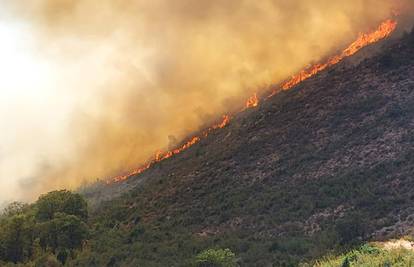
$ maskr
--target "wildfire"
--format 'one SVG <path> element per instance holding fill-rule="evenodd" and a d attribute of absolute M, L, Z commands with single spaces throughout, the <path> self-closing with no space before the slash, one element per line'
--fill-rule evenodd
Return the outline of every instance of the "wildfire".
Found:
<path fill-rule="evenodd" d="M 356 41 L 349 46 L 339 55 L 332 57 L 324 63 L 315 64 L 311 67 L 306 69 L 295 75 L 289 80 L 282 84 L 281 89 L 283 90 L 287 90 L 320 72 L 340 62 L 345 58 L 353 55 L 363 48 L 387 37 L 396 29 L 397 22 L 392 20 L 387 20 L 380 25 L 376 30 L 370 33 L 361 33 Z M 108 184 L 125 180 L 131 176 L 140 174 L 151 167 L 155 164 L 182 152 L 200 141 L 202 137 L 195 136 L 178 148 L 165 152 L 160 151 L 146 164 L 125 175 L 115 177 L 107 181 Z M 200 136 L 206 137 L 214 130 L 223 128 L 229 124 L 231 117 L 228 115 L 224 115 L 221 122 L 212 126 L 204 131 Z M 256 93 L 248 99 L 243 110 L 258 106 L 259 100 Z M 279 91 L 273 91 L 269 97 L 271 97 Z"/>
<path fill-rule="evenodd" d="M 192 146 L 200 141 L 202 139 L 198 136 L 195 136 L 178 148 L 173 150 L 164 152 L 159 150 L 155 155 L 153 159 L 143 166 L 136 169 L 125 175 L 118 176 L 111 179 L 107 181 L 107 184 L 110 184 L 114 182 L 118 182 L 123 181 L 130 177 L 134 175 L 138 175 L 150 168 L 155 164 L 171 157 L 174 155 L 178 154 Z M 204 131 L 201 136 L 207 137 L 213 130 L 220 129 L 225 127 L 229 124 L 230 120 L 230 115 L 224 115 L 221 122 L 212 126 Z"/>
<path fill-rule="evenodd" d="M 228 115 L 224 115 L 221 123 L 213 126 L 210 128 L 209 128 L 208 132 L 212 131 L 211 130 L 224 128 L 224 127 L 228 125 L 230 121 L 230 116 Z"/>
<path fill-rule="evenodd" d="M 245 109 L 250 108 L 252 108 L 258 106 L 259 102 L 259 100 L 256 93 L 250 97 L 247 101 L 245 107 Z"/>
<path fill-rule="evenodd" d="M 370 33 L 361 33 L 356 41 L 354 42 L 339 55 L 337 55 L 331 58 L 325 63 L 320 64 L 316 64 L 308 69 L 303 70 L 288 81 L 282 84 L 282 89 L 287 90 L 293 87 L 303 81 L 326 69 L 327 68 L 336 64 L 343 60 L 345 58 L 353 55 L 360 50 L 365 47 L 369 45 L 385 38 L 389 36 L 395 29 L 397 25 L 397 22 L 392 20 L 388 20 L 380 24 L 377 30 Z M 273 95 L 277 92 L 273 92 L 272 95 Z"/>

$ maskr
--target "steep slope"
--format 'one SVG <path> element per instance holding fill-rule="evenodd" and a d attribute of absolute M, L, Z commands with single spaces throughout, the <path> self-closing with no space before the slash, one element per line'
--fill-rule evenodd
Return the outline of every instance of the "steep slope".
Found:
<path fill-rule="evenodd" d="M 112 189 L 122 192 L 124 187 L 136 186 L 133 190 L 97 208 L 92 220 L 96 228 L 88 250 L 79 257 L 78 262 L 90 266 L 183 266 L 200 250 L 210 247 L 229 247 L 238 255 L 243 266 L 274 266 L 294 264 L 315 257 L 343 245 L 351 245 L 359 240 L 375 238 L 379 239 L 409 232 L 414 212 L 414 83 L 414 33 L 403 37 L 400 41 L 390 45 L 374 56 L 361 61 L 356 65 L 345 62 L 337 65 L 287 91 L 270 98 L 258 107 L 237 115 L 227 127 L 213 133 L 186 151 L 156 165 L 142 174 L 120 185 L 113 185 Z M 96 192 L 89 192 L 84 195 L 97 198 Z"/>

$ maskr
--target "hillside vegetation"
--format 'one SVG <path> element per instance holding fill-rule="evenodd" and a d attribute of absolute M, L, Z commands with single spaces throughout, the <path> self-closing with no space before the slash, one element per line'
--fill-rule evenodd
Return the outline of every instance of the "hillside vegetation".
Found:
<path fill-rule="evenodd" d="M 305 267 L 312 266 L 317 267 L 367 267 L 382 266 L 405 267 L 414 266 L 414 251 L 409 249 L 399 248 L 389 250 L 375 246 L 371 245 L 364 245 L 359 248 L 337 257 L 328 258 L 318 261 L 314 264 L 304 264 L 300 266 Z"/>
<path fill-rule="evenodd" d="M 64 190 L 62 191 L 54 191 L 40 197 L 34 204 L 30 205 L 19 203 L 13 203 L 6 207 L 0 218 L 0 266 L 12 266 L 22 264 L 26 266 L 59 266 L 66 263 L 68 259 L 76 257 L 76 253 L 83 248 L 86 240 L 89 236 L 89 229 L 87 225 L 88 214 L 86 201 L 79 195 Z"/>
<path fill-rule="evenodd" d="M 78 263 L 97 266 L 112 263 L 116 266 L 188 266 L 197 254 L 209 248 L 222 249 L 228 248 L 237 255 L 238 261 L 242 266 L 295 266 L 300 262 L 314 259 L 333 251 L 339 252 L 360 244 L 365 239 L 384 239 L 403 234 L 409 235 L 414 224 L 414 149 L 414 34 L 409 34 L 398 41 L 385 46 L 379 53 L 358 63 L 344 62 L 302 83 L 292 90 L 283 92 L 264 102 L 259 107 L 237 115 L 227 127 L 212 134 L 185 152 L 158 164 L 143 174 L 120 185 L 113 185 L 114 189 L 130 186 L 131 190 L 119 197 L 101 205 L 94 212 L 91 222 L 94 226 L 95 237 L 90 243 L 91 249 Z M 90 199 L 100 198 L 98 194 L 91 192 L 84 194 Z"/>
<path fill-rule="evenodd" d="M 162 162 L 140 175 L 120 184 L 98 186 L 82 191 L 84 196 L 94 207 L 87 215 L 82 199 L 75 194 L 53 192 L 41 198 L 34 204 L 3 215 L 0 225 L 1 249 L 0 260 L 33 264 L 40 258 L 53 261 L 54 266 L 64 263 L 69 266 L 296 266 L 304 262 L 313 264 L 326 254 L 337 255 L 359 246 L 367 240 L 379 240 L 401 235 L 412 235 L 414 221 L 414 32 L 386 46 L 376 54 L 358 63 L 343 62 L 304 82 L 290 91 L 283 92 L 264 102 L 257 108 L 251 109 L 237 115 L 226 128 L 216 131 L 186 151 Z M 317 265 L 342 263 L 346 256 L 353 267 L 359 262 L 346 255 Z M 394 254 L 386 255 L 380 250 L 368 253 L 374 263 L 376 256 L 392 259 Z M 75 196 L 77 205 L 66 205 L 67 199 L 59 194 Z M 401 254 L 403 258 L 411 259 L 411 254 Z M 18 242 L 10 237 L 23 237 Z"/>

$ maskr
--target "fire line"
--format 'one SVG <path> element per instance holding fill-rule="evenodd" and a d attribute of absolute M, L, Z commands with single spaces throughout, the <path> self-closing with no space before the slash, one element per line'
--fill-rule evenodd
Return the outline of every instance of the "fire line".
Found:
<path fill-rule="evenodd" d="M 356 41 L 355 41 L 339 54 L 330 58 L 326 62 L 316 64 L 299 72 L 281 85 L 280 89 L 272 91 L 268 98 L 272 97 L 281 90 L 288 90 L 297 85 L 303 81 L 340 62 L 344 59 L 353 55 L 368 45 L 375 43 L 389 36 L 397 28 L 397 22 L 393 20 L 389 19 L 380 24 L 378 28 L 374 31 L 369 33 L 360 33 Z M 221 122 L 210 127 L 203 131 L 199 136 L 195 136 L 191 138 L 181 146 L 173 150 L 164 152 L 162 151 L 157 152 L 153 159 L 136 169 L 125 175 L 116 176 L 106 181 L 109 184 L 123 181 L 132 176 L 139 175 L 157 163 L 169 158 L 186 150 L 209 135 L 212 131 L 226 127 L 230 123 L 231 117 L 230 115 L 224 115 Z M 243 111 L 250 108 L 258 107 L 259 103 L 259 99 L 256 92 L 246 101 Z"/>

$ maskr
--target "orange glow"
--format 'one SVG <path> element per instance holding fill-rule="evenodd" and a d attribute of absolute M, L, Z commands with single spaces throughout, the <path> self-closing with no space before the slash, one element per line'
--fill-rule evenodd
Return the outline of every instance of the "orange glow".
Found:
<path fill-rule="evenodd" d="M 387 20 L 380 25 L 376 31 L 366 34 L 361 33 L 356 41 L 354 42 L 339 55 L 337 55 L 329 59 L 326 63 L 322 63 L 316 64 L 309 68 L 301 71 L 301 72 L 294 76 L 288 81 L 282 84 L 282 89 L 287 90 L 293 87 L 303 81 L 326 69 L 327 68 L 336 64 L 343 60 L 345 58 L 353 55 L 360 50 L 365 47 L 369 45 L 385 38 L 389 36 L 396 28 L 398 22 L 391 20 Z M 273 92 L 272 95 L 273 95 L 277 92 Z"/>
<path fill-rule="evenodd" d="M 250 97 L 247 101 L 245 106 L 246 110 L 248 108 L 252 108 L 258 106 L 259 102 L 259 100 L 256 93 Z"/>
<path fill-rule="evenodd" d="M 387 37 L 396 29 L 397 22 L 392 20 L 387 20 L 380 25 L 375 31 L 366 34 L 361 33 L 356 41 L 349 46 L 339 55 L 332 57 L 326 62 L 313 65 L 313 66 L 302 71 L 281 85 L 281 90 L 288 90 L 301 82 L 334 65 L 340 62 L 345 58 L 353 55 L 363 48 Z M 108 184 L 125 180 L 132 176 L 140 174 L 151 167 L 155 164 L 182 152 L 200 141 L 202 137 L 207 137 L 212 131 L 226 127 L 229 123 L 231 118 L 229 115 L 224 115 L 221 122 L 212 126 L 201 133 L 200 136 L 195 136 L 181 146 L 173 150 L 165 152 L 160 151 L 146 164 L 137 169 L 134 170 L 128 174 L 115 177 L 107 181 Z M 259 100 L 256 93 L 248 99 L 243 110 L 258 106 Z M 271 93 L 269 97 L 275 95 L 278 91 L 276 90 Z"/>
<path fill-rule="evenodd" d="M 169 158 L 186 150 L 201 140 L 200 136 L 195 136 L 181 146 L 173 150 L 164 152 L 158 151 L 155 155 L 153 159 L 143 166 L 136 169 L 125 175 L 121 175 L 116 177 L 114 177 L 107 181 L 107 185 L 116 182 L 120 182 L 125 180 L 132 176 L 140 174 L 151 167 L 155 164 L 159 162 Z M 214 130 L 223 128 L 227 126 L 230 122 L 230 115 L 224 115 L 222 121 L 205 130 L 201 135 L 202 136 L 206 137 Z"/>
<path fill-rule="evenodd" d="M 230 116 L 228 115 L 224 115 L 223 118 L 222 122 L 219 124 L 215 125 L 208 129 L 209 133 L 211 130 L 224 128 L 224 127 L 228 125 L 230 121 Z"/>

